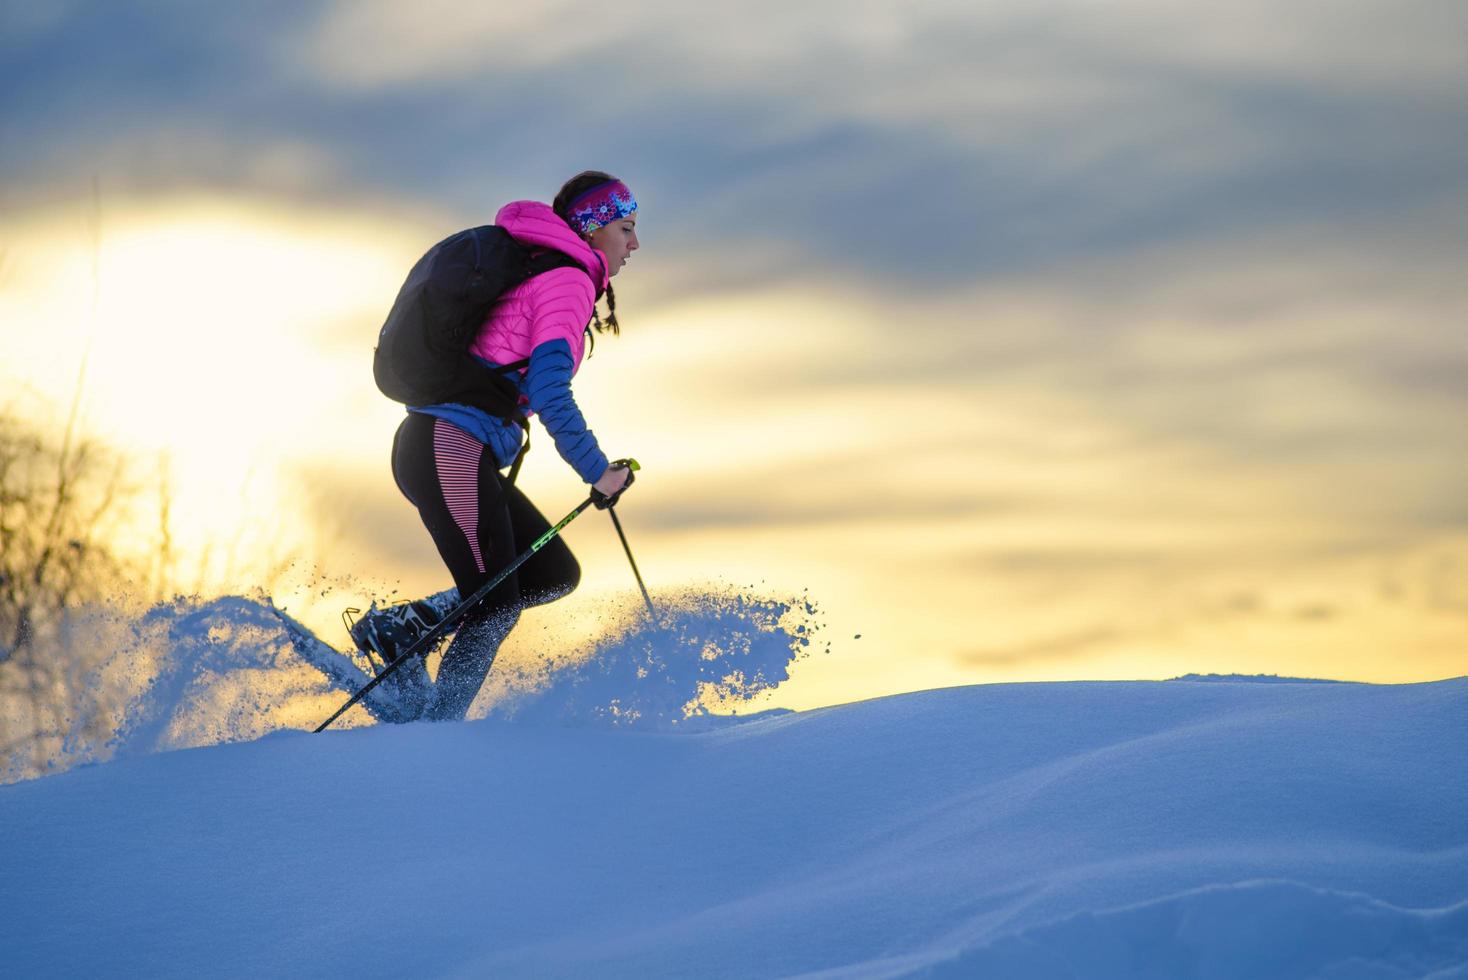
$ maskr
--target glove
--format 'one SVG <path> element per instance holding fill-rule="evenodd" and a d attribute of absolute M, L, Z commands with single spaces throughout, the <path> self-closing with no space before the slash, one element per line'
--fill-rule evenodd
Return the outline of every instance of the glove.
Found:
<path fill-rule="evenodd" d="M 608 495 L 593 487 L 591 491 L 591 495 L 593 502 L 598 509 L 606 509 L 614 506 L 620 497 L 634 481 L 634 473 L 640 469 L 639 463 L 632 459 L 622 459 L 614 462 L 610 465 L 610 469 L 623 469 L 627 471 L 627 477 L 624 483 L 613 493 Z"/>

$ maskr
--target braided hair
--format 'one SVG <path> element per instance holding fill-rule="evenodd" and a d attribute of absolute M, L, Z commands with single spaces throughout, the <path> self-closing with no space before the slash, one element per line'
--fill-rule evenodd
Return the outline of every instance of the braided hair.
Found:
<path fill-rule="evenodd" d="M 568 180 L 561 188 L 552 204 L 553 211 L 570 225 L 570 204 L 583 193 L 599 185 L 616 179 L 612 175 L 599 171 L 585 171 Z M 619 334 L 619 325 L 616 314 L 616 303 L 612 285 L 608 281 L 605 291 L 608 308 L 608 316 L 604 324 L 594 304 L 593 311 L 593 326 L 598 333 L 609 328 L 614 335 Z"/>

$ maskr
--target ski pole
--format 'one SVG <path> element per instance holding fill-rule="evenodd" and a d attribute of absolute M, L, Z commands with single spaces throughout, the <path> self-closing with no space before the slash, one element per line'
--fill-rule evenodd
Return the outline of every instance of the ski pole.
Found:
<path fill-rule="evenodd" d="M 644 583 L 637 566 L 621 524 L 614 507 L 610 507 L 608 511 L 624 549 L 654 624 L 657 622 L 657 616 L 649 594 Z"/>

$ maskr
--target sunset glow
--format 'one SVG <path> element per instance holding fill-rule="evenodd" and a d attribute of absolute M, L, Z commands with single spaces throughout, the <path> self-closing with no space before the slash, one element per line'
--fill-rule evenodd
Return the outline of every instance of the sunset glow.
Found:
<path fill-rule="evenodd" d="M 268 589 L 337 641 L 342 607 L 443 589 L 446 573 L 387 469 L 400 408 L 374 390 L 369 363 L 376 332 L 409 266 L 430 243 L 520 197 L 543 196 L 580 167 L 611 165 L 638 191 L 642 248 L 616 283 L 623 336 L 600 338 L 574 389 L 604 448 L 646 467 L 623 512 L 653 590 L 719 582 L 814 600 L 827 622 L 822 648 L 775 697 L 799 707 L 948 684 L 1003 680 L 1162 677 L 1210 670 L 1408 682 L 1463 674 L 1468 633 L 1468 426 L 1460 328 L 1464 311 L 1462 71 L 1428 13 L 1392 21 L 1402 44 L 1370 50 L 1306 12 L 1207 13 L 1188 31 L 1155 4 L 1127 5 L 1116 26 L 1082 4 L 1053 24 L 1008 7 L 970 16 L 941 3 L 853 13 L 838 31 L 771 8 L 742 47 L 717 49 L 673 12 L 645 62 L 702 67 L 676 98 L 639 63 L 618 79 L 627 110 L 591 115 L 574 98 L 586 44 L 546 31 L 541 15 L 476 14 L 447 34 L 401 7 L 325 4 L 299 31 L 239 30 L 280 72 L 269 113 L 235 90 L 209 90 L 225 123 L 180 121 L 193 111 L 122 68 L 116 98 L 137 112 L 70 122 L 67 78 L 35 62 L 37 109 L 17 118 L 0 199 L 0 371 L 6 411 L 60 437 L 80 378 L 80 425 L 125 456 L 134 483 L 167 493 L 167 515 L 147 503 L 118 544 L 148 552 L 163 521 L 188 579 L 216 592 Z M 632 594 L 626 563 L 604 520 L 583 520 L 567 533 L 585 568 L 582 591 L 511 638 L 511 658 L 596 634 L 599 610 Z M 478 79 L 484 34 L 516 36 L 506 71 L 537 109 L 488 98 L 471 124 L 441 112 L 441 91 Z M 584 490 L 540 429 L 522 479 L 552 517 L 576 505 Z M 16 26 L 46 51 L 66 30 L 60 15 Z M 46 141 L 48 110 L 69 138 L 92 148 L 83 165 Z M 1386 14 L 1367 5 L 1346 19 L 1379 28 Z M 188 62 L 187 77 L 212 80 L 214 68 Z"/>

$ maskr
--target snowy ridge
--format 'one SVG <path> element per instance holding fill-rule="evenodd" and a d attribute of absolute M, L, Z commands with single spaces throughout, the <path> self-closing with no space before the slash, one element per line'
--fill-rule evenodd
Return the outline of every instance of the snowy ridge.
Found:
<path fill-rule="evenodd" d="M 0 948 L 17 972 L 170 976 L 583 976 L 1388 977 L 1462 977 L 1468 969 L 1468 731 L 1468 679 L 1407 686 L 1161 682 L 1002 685 L 934 691 L 690 732 L 494 719 L 455 725 L 379 726 L 313 736 L 300 733 L 124 761 L 0 788 L 0 878 L 24 886 L 0 890 Z"/>
<path fill-rule="evenodd" d="M 1180 676 L 1171 680 L 1195 682 L 1247 683 L 1339 683 L 1334 680 L 1285 676 L 1270 674 L 1198 674 L 1194 673 Z"/>

